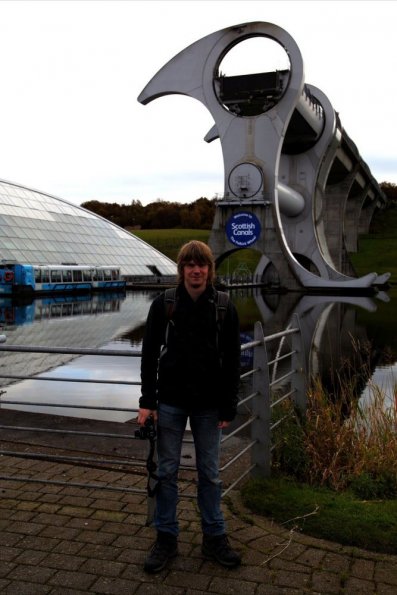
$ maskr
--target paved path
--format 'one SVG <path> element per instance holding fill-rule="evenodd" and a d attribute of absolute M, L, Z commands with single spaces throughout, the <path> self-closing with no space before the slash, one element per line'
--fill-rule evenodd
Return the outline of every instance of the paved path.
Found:
<path fill-rule="evenodd" d="M 197 595 L 210 593 L 243 595 L 320 594 L 361 594 L 395 595 L 397 591 L 397 557 L 380 555 L 290 533 L 260 517 L 253 515 L 243 507 L 236 492 L 224 506 L 231 542 L 243 554 L 243 564 L 239 569 L 227 570 L 202 558 L 200 550 L 200 526 L 194 500 L 181 499 L 179 510 L 181 525 L 180 554 L 167 569 L 154 576 L 145 574 L 142 569 L 143 560 L 154 537 L 154 529 L 146 527 L 146 499 L 142 495 L 100 489 L 0 480 L 0 592 L 5 595 L 17 594 L 22 595 L 48 594 L 57 595 L 92 593 L 121 595 L 126 594 Z M 14 475 L 80 483 L 145 487 L 145 478 L 142 474 L 78 467 L 69 464 L 28 460 L 5 455 L 0 457 L 0 476 Z"/>

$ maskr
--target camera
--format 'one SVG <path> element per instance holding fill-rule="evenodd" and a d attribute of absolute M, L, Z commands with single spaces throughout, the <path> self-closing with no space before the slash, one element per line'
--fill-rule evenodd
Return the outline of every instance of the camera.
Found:
<path fill-rule="evenodd" d="M 135 431 L 135 438 L 141 439 L 142 440 L 149 439 L 154 439 L 156 436 L 156 431 L 155 424 L 153 418 L 151 416 L 146 419 L 145 424 Z"/>

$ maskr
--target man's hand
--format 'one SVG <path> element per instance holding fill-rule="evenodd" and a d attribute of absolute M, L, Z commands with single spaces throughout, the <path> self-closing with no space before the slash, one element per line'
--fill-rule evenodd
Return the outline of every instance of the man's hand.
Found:
<path fill-rule="evenodd" d="M 226 429 L 230 424 L 230 422 L 228 421 L 219 421 L 218 426 L 219 429 Z"/>
<path fill-rule="evenodd" d="M 139 425 L 143 426 L 148 418 L 148 417 L 152 416 L 155 423 L 157 420 L 157 410 L 153 410 L 140 408 L 138 414 L 137 421 Z"/>

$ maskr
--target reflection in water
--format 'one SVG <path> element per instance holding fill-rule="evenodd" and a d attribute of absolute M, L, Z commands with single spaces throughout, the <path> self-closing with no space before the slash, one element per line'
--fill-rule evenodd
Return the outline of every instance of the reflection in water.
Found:
<path fill-rule="evenodd" d="M 121 302 L 125 297 L 124 293 L 119 294 L 113 293 L 99 293 L 97 294 L 87 294 L 63 296 L 49 296 L 36 299 L 32 297 L 15 299 L 5 298 L 0 299 L 0 324 L 9 326 L 12 325 L 18 326 L 44 320 L 78 316 L 94 315 L 108 312 L 119 311 Z"/>
<path fill-rule="evenodd" d="M 389 379 L 395 378 L 397 370 L 397 321 L 393 301 L 397 296 L 392 290 L 388 295 L 382 292 L 372 297 L 353 295 L 314 295 L 291 292 L 286 294 L 271 294 L 263 293 L 259 290 L 252 290 L 251 295 L 256 308 L 250 320 L 259 320 L 263 322 L 265 336 L 273 335 L 283 329 L 300 327 L 304 346 L 304 357 L 301 363 L 305 373 L 286 378 L 278 382 L 277 379 L 284 377 L 293 369 L 292 358 L 285 355 L 291 351 L 292 339 L 284 338 L 268 344 L 269 360 L 284 355 L 284 360 L 270 367 L 270 379 L 275 393 L 285 394 L 291 389 L 304 393 L 308 378 L 320 378 L 324 386 L 333 398 L 338 398 L 341 386 L 348 384 L 353 394 L 359 399 L 371 377 L 384 367 L 388 372 Z M 247 295 L 240 291 L 232 295 L 242 313 L 247 306 Z M 393 380 L 389 381 L 385 386 L 389 395 L 394 397 Z M 253 338 L 252 329 L 245 327 L 245 342 Z"/>
<path fill-rule="evenodd" d="M 394 382 L 397 358 L 396 319 L 392 305 L 393 295 L 379 294 L 375 297 L 303 295 L 291 292 L 283 295 L 262 294 L 259 290 L 244 291 L 238 290 L 231 295 L 239 311 L 242 324 L 242 342 L 249 342 L 255 321 L 261 320 L 266 336 L 300 324 L 304 347 L 304 374 L 300 374 L 298 386 L 303 391 L 302 378 L 319 376 L 332 395 L 338 397 L 339 378 L 353 382 L 357 396 L 366 395 L 366 384 L 372 375 L 375 381 L 382 373 L 383 383 L 390 397 L 394 399 Z M 132 292 L 125 295 L 90 296 L 86 299 L 39 299 L 28 304 L 0 303 L 0 310 L 3 315 L 1 332 L 7 335 L 7 345 L 31 345 L 105 348 L 140 351 L 147 311 L 157 292 Z M 139 381 L 140 358 L 115 357 L 9 353 L 5 352 L 0 355 L 0 374 L 78 378 L 101 380 Z M 72 383 L 52 381 L 28 380 L 19 382 L 0 377 L 0 385 L 6 392 L 2 398 L 24 402 L 57 403 L 134 409 L 138 406 L 139 386 Z M 31 406 L 27 404 L 2 406 L 64 415 L 123 421 L 136 417 L 133 412 L 111 412 Z M 285 358 L 272 371 L 271 380 L 276 381 L 275 389 L 285 389 L 287 383 L 296 383 L 296 379 L 281 380 L 278 387 L 276 380 L 291 372 L 291 359 Z M 284 338 L 270 346 L 270 358 L 287 352 L 292 348 Z"/>
<path fill-rule="evenodd" d="M 111 294 L 61 299 L 43 298 L 28 304 L 12 304 L 13 321 L 3 322 L 1 332 L 7 336 L 7 345 L 16 345 L 85 348 L 107 348 L 125 350 L 139 350 L 142 331 L 150 304 L 155 294 L 151 292 L 135 292 L 120 296 Z M 16 375 L 62 377 L 100 380 L 105 379 L 131 381 L 139 379 L 139 358 L 95 356 L 80 356 L 60 354 L 14 353 L 3 352 L 0 358 L 0 374 L 5 377 L 8 372 Z M 0 387 L 7 390 L 2 399 L 45 403 L 58 403 L 133 408 L 137 406 L 139 387 L 99 384 L 65 383 L 54 381 L 26 380 L 20 382 L 0 377 Z M 62 409 L 46 407 L 3 405 L 9 407 L 32 411 L 122 421 L 135 417 L 135 414 L 72 409 Z M 2 303 L 2 312 L 11 305 Z"/>
<path fill-rule="evenodd" d="M 308 295 L 299 296 L 292 294 L 279 296 L 278 300 L 268 300 L 266 295 L 258 294 L 254 297 L 265 322 L 265 334 L 271 334 L 283 328 L 296 326 L 295 316 L 298 315 L 298 323 L 301 329 L 304 346 L 306 378 L 319 378 L 330 396 L 336 399 L 341 396 L 341 391 L 349 386 L 349 392 L 359 398 L 379 366 L 387 365 L 390 379 L 396 374 L 397 345 L 382 340 L 382 333 L 377 333 L 376 337 L 367 331 L 372 327 L 360 321 L 360 313 L 364 312 L 369 319 L 378 319 L 377 328 L 384 322 L 389 326 L 396 326 L 397 321 L 393 311 L 391 297 L 384 293 L 379 293 L 373 298 L 364 296 Z M 389 316 L 381 317 L 378 312 L 379 306 L 389 309 Z M 391 385 L 389 381 L 385 388 L 389 394 Z M 283 353 L 281 348 L 277 345 L 277 354 Z M 289 365 L 287 360 L 285 366 Z"/>
<path fill-rule="evenodd" d="M 83 417 L 100 420 L 124 422 L 136 417 L 134 410 L 138 405 L 140 390 L 139 386 L 87 383 L 38 380 L 26 380 L 7 388 L 5 398 L 9 400 L 16 400 L 26 402 L 32 401 L 45 405 L 39 407 L 35 405 L 8 405 L 14 409 L 58 415 Z M 136 357 L 129 358 L 122 356 L 80 356 L 45 373 L 45 377 L 72 379 L 80 379 L 97 381 L 110 380 L 123 382 L 130 381 L 135 381 L 139 379 L 140 358 Z M 114 341 L 101 346 L 107 349 L 130 350 L 126 344 Z M 130 411 L 112 411 L 97 409 L 78 409 L 82 406 L 89 407 L 124 409 Z M 68 408 L 59 408 L 59 404 L 66 404 Z M 52 403 L 57 403 L 58 407 L 50 407 Z"/>
<path fill-rule="evenodd" d="M 379 366 L 375 369 L 371 379 L 371 383 L 367 383 L 360 398 L 360 405 L 363 407 L 368 407 L 374 399 L 374 392 L 370 385 L 378 386 L 384 398 L 384 406 L 388 409 L 397 408 L 397 391 L 396 387 L 397 381 L 397 364 L 393 364 L 388 366 Z"/>

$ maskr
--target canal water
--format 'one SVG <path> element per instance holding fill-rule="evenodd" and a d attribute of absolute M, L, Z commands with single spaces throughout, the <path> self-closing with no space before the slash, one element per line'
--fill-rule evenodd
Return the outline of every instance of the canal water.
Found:
<path fill-rule="evenodd" d="M 6 335 L 6 345 L 13 345 L 111 349 L 120 351 L 120 356 L 77 356 L 73 355 L 1 352 L 0 357 L 0 407 L 25 411 L 123 422 L 135 417 L 140 391 L 139 386 L 81 382 L 81 380 L 139 382 L 140 357 L 124 357 L 123 353 L 140 352 L 147 312 L 158 291 L 138 291 L 120 295 L 101 295 L 57 299 L 41 298 L 24 305 L 5 300 L 0 303 L 0 333 Z M 231 297 L 238 310 L 241 324 L 241 342 L 245 343 L 253 338 L 254 325 L 258 320 L 262 323 L 265 336 L 299 325 L 303 337 L 305 370 L 308 375 L 320 377 L 329 390 L 337 392 L 339 380 L 348 377 L 363 400 L 371 399 L 370 383 L 376 383 L 387 396 L 387 401 L 394 404 L 397 372 L 397 342 L 396 289 L 373 296 L 304 295 L 292 292 L 283 295 L 263 293 L 258 289 L 232 290 Z M 244 353 L 244 363 L 249 363 L 251 353 Z M 62 382 L 56 378 L 68 379 L 72 382 Z M 14 378 L 28 375 L 31 379 Z M 282 346 L 278 344 L 275 351 L 280 351 Z M 112 412 L 100 408 L 111 407 Z M 42 376 L 52 380 L 41 380 Z"/>

